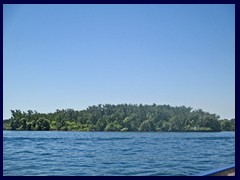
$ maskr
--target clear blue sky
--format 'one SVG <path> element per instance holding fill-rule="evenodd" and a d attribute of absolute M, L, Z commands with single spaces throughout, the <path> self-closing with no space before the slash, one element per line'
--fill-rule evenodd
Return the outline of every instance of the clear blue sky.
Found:
<path fill-rule="evenodd" d="M 42 112 L 53 112 L 57 109 L 71 108 L 77 110 L 84 109 L 91 105 L 110 103 L 111 104 L 127 103 L 138 104 L 168 104 L 174 106 L 184 105 L 218 114 L 222 118 L 235 118 L 235 5 L 3 5 L 3 21 L 3 99 L 3 119 L 11 117 L 10 109 L 26 110 L 30 109 Z"/>

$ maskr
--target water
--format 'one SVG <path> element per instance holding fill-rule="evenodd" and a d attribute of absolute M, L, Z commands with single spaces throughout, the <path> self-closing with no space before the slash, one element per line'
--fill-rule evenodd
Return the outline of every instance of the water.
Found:
<path fill-rule="evenodd" d="M 96 175 L 100 176 L 115 175 L 142 175 L 146 176 L 153 175 L 159 176 L 184 175 L 195 175 L 202 172 L 235 164 L 235 132 L 203 133 L 168 133 L 112 132 L 61 132 L 7 131 L 3 131 L 3 176 L 14 175 L 46 175 L 77 176 Z"/>

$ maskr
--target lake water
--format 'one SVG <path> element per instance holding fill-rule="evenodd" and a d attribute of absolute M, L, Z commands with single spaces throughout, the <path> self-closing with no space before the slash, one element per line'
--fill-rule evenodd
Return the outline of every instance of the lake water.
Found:
<path fill-rule="evenodd" d="M 3 176 L 16 175 L 48 175 L 77 176 L 96 175 L 100 176 L 117 175 L 142 175 L 146 176 L 153 175 L 160 176 L 183 175 L 193 175 L 214 169 L 236 164 L 235 163 L 235 132 L 202 133 L 198 132 L 189 133 L 164 133 L 158 132 L 150 133 L 146 132 L 142 133 L 138 132 L 60 132 L 20 131 L 3 131 Z"/>

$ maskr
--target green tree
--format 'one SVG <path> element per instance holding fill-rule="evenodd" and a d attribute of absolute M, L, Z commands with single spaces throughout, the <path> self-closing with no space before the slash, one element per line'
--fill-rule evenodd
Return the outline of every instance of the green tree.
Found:
<path fill-rule="evenodd" d="M 50 125 L 49 120 L 48 120 L 44 118 L 41 118 L 37 120 L 36 125 L 36 130 L 45 130 L 45 131 L 50 129 Z"/>
<path fill-rule="evenodd" d="M 107 127 L 103 130 L 108 131 L 120 131 L 122 128 L 121 124 L 120 126 L 119 123 L 117 121 L 113 121 L 115 122 L 112 122 L 106 126 Z"/>
<path fill-rule="evenodd" d="M 89 106 L 86 110 L 76 111 L 72 109 L 61 110 L 57 109 L 54 113 L 40 113 L 36 111 L 29 110 L 26 112 L 18 110 L 11 110 L 12 114 L 11 119 L 4 121 L 4 127 L 13 130 L 56 130 L 71 131 L 75 130 L 84 131 L 162 131 L 206 131 L 235 130 L 235 119 L 225 121 L 219 120 L 219 116 L 205 112 L 201 109 L 197 110 L 192 110 L 192 108 L 183 106 L 175 107 L 168 105 L 161 105 L 151 104 L 153 105 L 122 104 L 114 105 L 108 104 L 102 105 L 100 104 L 96 106 Z"/>
<path fill-rule="evenodd" d="M 233 126 L 231 122 L 232 121 L 230 121 L 226 119 L 222 120 L 221 121 L 221 130 L 224 131 L 232 131 L 233 130 Z"/>
<path fill-rule="evenodd" d="M 20 121 L 20 125 L 19 130 L 27 130 L 27 119 L 25 118 L 21 118 Z"/>
<path fill-rule="evenodd" d="M 142 122 L 139 128 L 139 131 L 155 131 L 153 124 L 151 120 L 146 120 Z"/>

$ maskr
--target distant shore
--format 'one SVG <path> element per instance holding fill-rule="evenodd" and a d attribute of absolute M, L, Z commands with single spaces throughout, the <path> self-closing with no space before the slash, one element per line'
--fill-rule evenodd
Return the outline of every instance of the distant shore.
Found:
<path fill-rule="evenodd" d="M 79 111 L 71 109 L 67 109 L 57 110 L 53 113 L 40 113 L 36 111 L 29 110 L 26 112 L 19 110 L 11 110 L 12 115 L 10 119 L 3 121 L 3 130 L 27 130 L 46 131 L 50 130 L 65 131 L 112 131 L 123 132 L 127 131 L 134 132 L 210 132 L 231 131 L 235 131 L 235 119 L 227 120 L 229 119 L 221 119 L 218 115 L 207 112 L 200 109 L 194 110 L 190 107 L 183 106 L 175 107 L 168 105 L 158 105 L 154 104 L 150 105 L 122 104 L 114 105 L 108 104 L 102 105 L 100 104 L 96 106 L 91 106 L 84 110 Z"/>
<path fill-rule="evenodd" d="M 70 130 L 72 131 L 66 130 L 16 130 L 2 129 L 5 131 L 30 131 L 35 132 L 33 131 L 39 132 L 43 131 L 56 132 L 124 132 L 122 133 L 127 132 L 140 132 L 138 133 L 142 132 L 140 133 L 145 132 L 150 132 L 165 133 L 171 132 L 178 133 L 186 133 L 190 132 L 188 133 L 197 132 L 236 132 L 234 131 L 202 131 L 200 130 L 196 131 L 198 130 L 194 131 L 86 131 Z"/>

